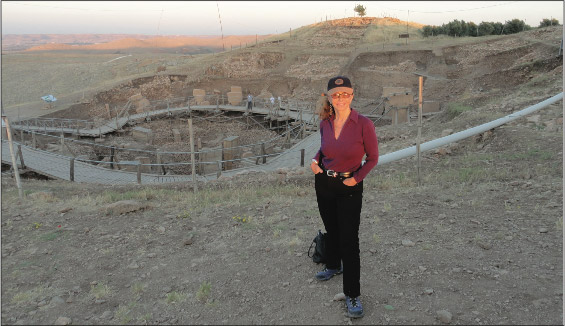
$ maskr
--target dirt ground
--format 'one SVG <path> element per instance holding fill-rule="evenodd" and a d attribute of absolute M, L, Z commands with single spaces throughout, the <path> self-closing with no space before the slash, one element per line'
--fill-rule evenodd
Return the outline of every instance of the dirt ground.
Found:
<path fill-rule="evenodd" d="M 324 266 L 313 263 L 306 253 L 318 229 L 324 229 L 317 211 L 312 175 L 308 168 L 289 168 L 270 173 L 250 172 L 199 185 L 196 192 L 189 183 L 154 186 L 105 186 L 23 178 L 24 199 L 19 199 L 14 178 L 2 175 L 2 267 L 1 324 L 359 324 L 553 325 L 563 324 L 563 101 L 558 102 L 529 116 L 442 148 L 423 153 L 420 178 L 416 173 L 416 157 L 377 166 L 364 181 L 364 197 L 360 232 L 362 301 L 366 316 L 356 320 L 345 317 L 344 301 L 334 300 L 342 290 L 342 275 L 321 283 L 313 277 Z M 433 65 L 435 55 L 426 59 L 428 71 L 451 78 L 450 82 L 428 79 L 424 87 L 445 104 L 441 113 L 425 118 L 422 134 L 424 141 L 469 128 L 528 107 L 562 91 L 562 60 L 553 55 L 562 31 L 547 29 L 505 38 L 428 49 L 440 53 L 449 64 Z M 360 81 L 356 107 L 365 112 L 373 107 L 366 85 L 371 71 L 378 76 L 392 75 L 399 84 L 409 56 L 380 54 L 352 56 L 341 69 Z M 381 155 L 416 144 L 417 124 L 413 121 L 399 126 L 385 125 L 377 128 Z M 308 83 L 322 83 L 318 81 L 288 80 L 289 96 L 300 94 L 306 98 Z M 286 56 L 275 69 L 294 71 Z M 106 91 L 120 98 L 124 85 Z M 241 84 L 262 89 L 255 80 L 242 80 Z M 86 106 L 81 114 L 87 115 L 93 107 Z"/>

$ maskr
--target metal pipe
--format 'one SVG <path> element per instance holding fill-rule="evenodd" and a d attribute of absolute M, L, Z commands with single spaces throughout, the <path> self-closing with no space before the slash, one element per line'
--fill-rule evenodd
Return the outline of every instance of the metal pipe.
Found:
<path fill-rule="evenodd" d="M 476 135 L 525 116 L 545 107 L 558 101 L 563 99 L 563 91 L 553 97 L 522 110 L 484 124 L 459 132 L 424 143 L 419 146 L 422 152 L 437 148 L 448 144 L 454 142 Z M 378 165 L 381 165 L 405 158 L 416 154 L 416 146 L 412 146 L 404 149 L 383 155 L 379 157 Z"/>

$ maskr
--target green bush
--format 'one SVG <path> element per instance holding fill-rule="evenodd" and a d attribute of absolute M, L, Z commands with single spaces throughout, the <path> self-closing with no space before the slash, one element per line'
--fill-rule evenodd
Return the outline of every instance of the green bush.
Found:
<path fill-rule="evenodd" d="M 464 112 L 472 110 L 472 107 L 459 103 L 449 103 L 447 107 L 447 113 L 449 118 L 452 119 Z"/>

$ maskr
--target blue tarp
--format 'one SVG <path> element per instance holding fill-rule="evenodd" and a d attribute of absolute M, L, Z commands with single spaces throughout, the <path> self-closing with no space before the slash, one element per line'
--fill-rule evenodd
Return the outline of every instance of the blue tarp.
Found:
<path fill-rule="evenodd" d="M 47 95 L 40 98 L 46 102 L 53 102 L 57 100 L 53 95 Z"/>

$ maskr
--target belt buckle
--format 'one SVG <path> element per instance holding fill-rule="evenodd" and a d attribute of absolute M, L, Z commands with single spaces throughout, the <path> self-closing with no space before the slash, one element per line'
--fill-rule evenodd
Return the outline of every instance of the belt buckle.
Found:
<path fill-rule="evenodd" d="M 333 170 L 327 170 L 326 172 L 327 176 L 334 177 L 336 177 L 337 173 Z"/>

